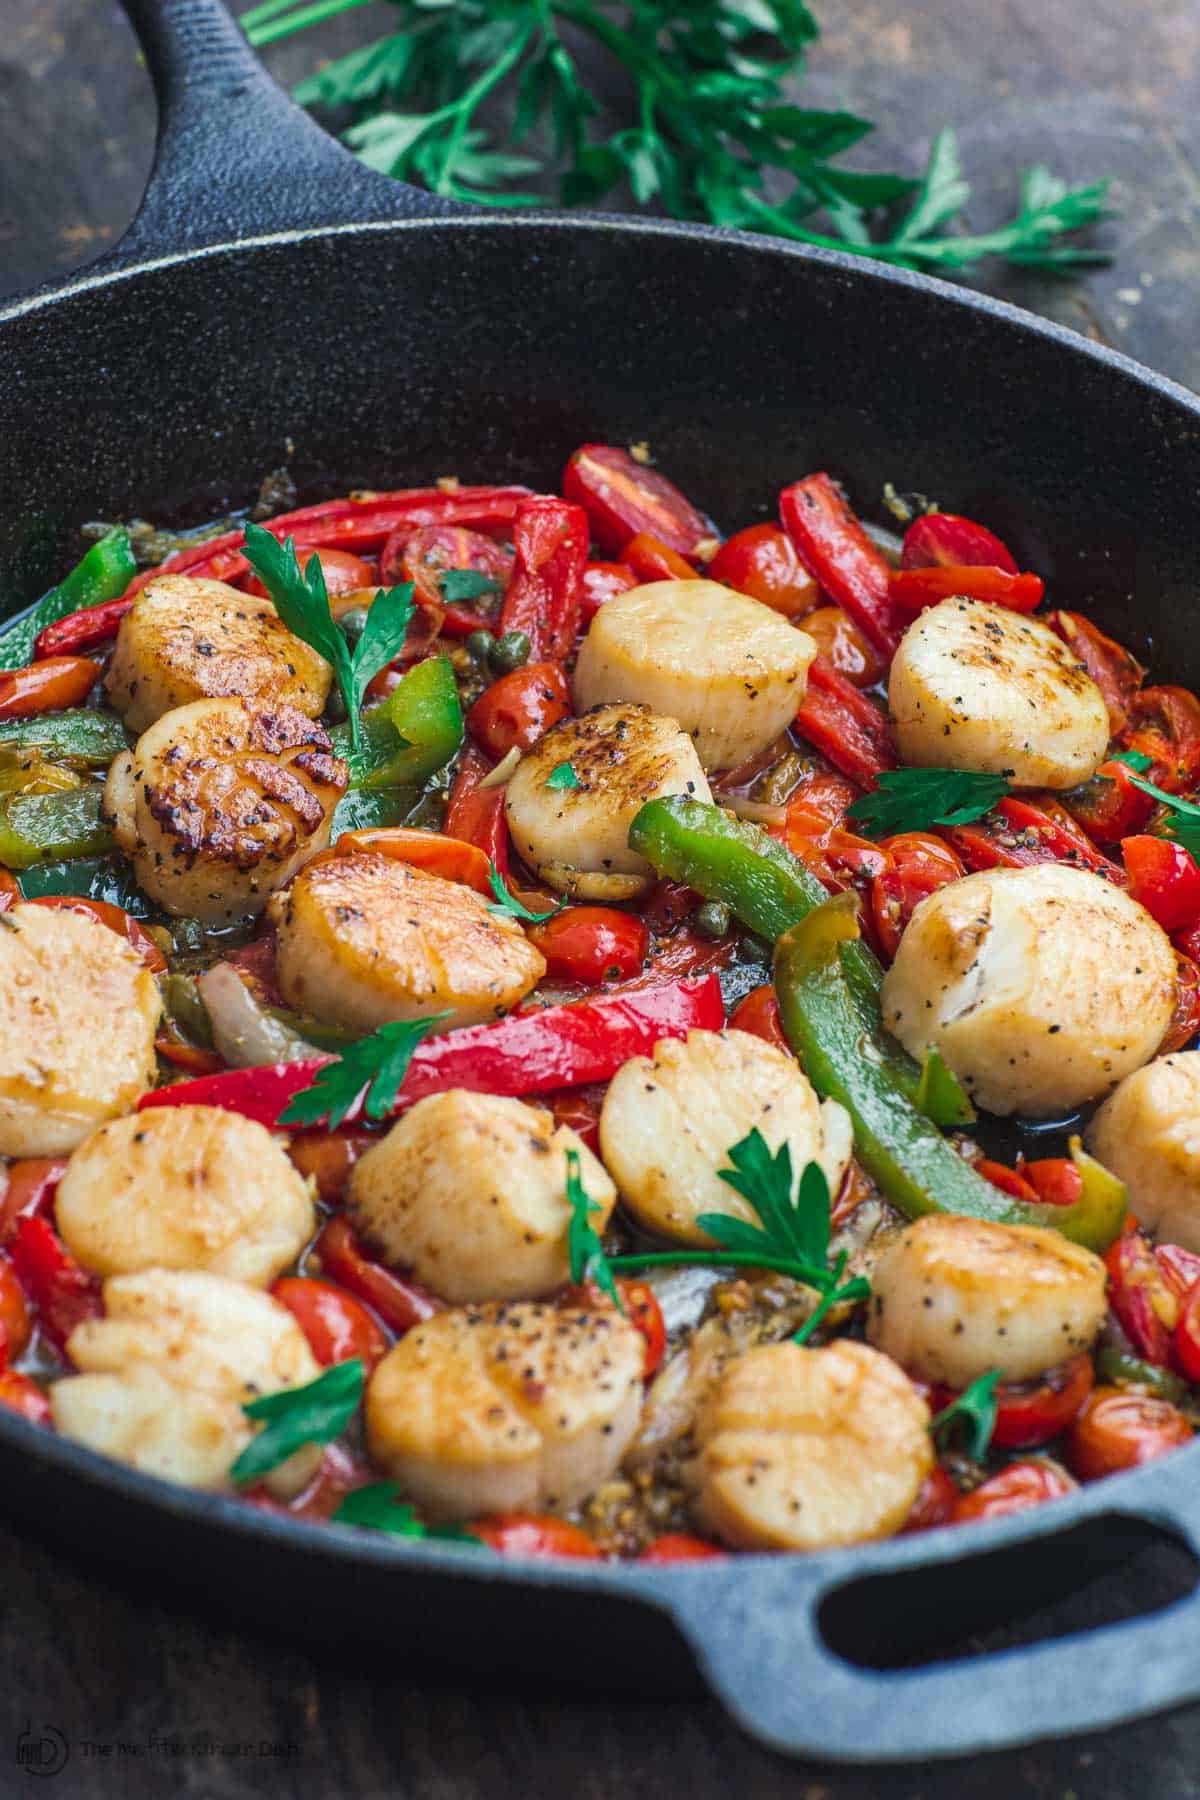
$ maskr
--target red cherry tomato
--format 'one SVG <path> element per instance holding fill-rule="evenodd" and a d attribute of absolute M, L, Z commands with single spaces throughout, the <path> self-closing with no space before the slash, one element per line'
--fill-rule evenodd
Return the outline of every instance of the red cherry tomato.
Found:
<path fill-rule="evenodd" d="M 729 1018 L 729 1028 L 747 1032 L 789 1055 L 793 1054 L 782 1028 L 776 991 L 772 983 L 768 982 L 753 989 L 737 1004 Z"/>
<path fill-rule="evenodd" d="M 821 814 L 832 824 L 843 827 L 848 807 L 861 796 L 861 789 L 845 775 L 831 770 L 814 768 L 804 774 L 799 785 L 790 797 L 791 801 L 801 803 L 811 811 Z"/>
<path fill-rule="evenodd" d="M 1020 1174 L 1034 1189 L 1040 1202 L 1051 1205 L 1072 1206 L 1082 1197 L 1083 1180 L 1077 1165 L 1068 1158 L 1047 1158 L 1020 1163 Z"/>
<path fill-rule="evenodd" d="M 570 690 L 561 666 L 539 661 L 502 676 L 485 690 L 467 713 L 467 724 L 474 737 L 498 762 L 515 746 L 524 751 L 573 710 Z"/>
<path fill-rule="evenodd" d="M 1176 1362 L 1188 1380 L 1194 1383 L 1200 1383 L 1200 1282 L 1198 1282 L 1185 1297 L 1174 1333 L 1173 1344 Z"/>
<path fill-rule="evenodd" d="M 871 891 L 871 907 L 882 951 L 888 960 L 894 957 L 901 937 L 917 905 L 940 887 L 961 878 L 965 872 L 962 862 L 953 850 L 940 839 L 924 833 L 901 833 L 879 841 L 879 847 L 890 858 L 890 865 L 873 879 Z"/>
<path fill-rule="evenodd" d="M 686 559 L 650 532 L 644 531 L 636 534 L 625 546 L 621 554 L 621 561 L 636 573 L 639 583 L 653 583 L 668 580 L 695 580 L 697 571 Z"/>
<path fill-rule="evenodd" d="M 902 1530 L 906 1534 L 927 1530 L 950 1522 L 960 1496 L 957 1486 L 946 1470 L 940 1464 L 935 1466 L 923 1483 Z"/>
<path fill-rule="evenodd" d="M 1070 648 L 1101 692 L 1109 712 L 1110 730 L 1114 737 L 1121 733 L 1128 722 L 1130 711 L 1144 678 L 1145 670 L 1125 648 L 1101 632 L 1089 619 L 1077 613 L 1058 610 L 1046 615 L 1046 621 Z"/>
<path fill-rule="evenodd" d="M 1121 848 L 1130 880 L 1130 893 L 1168 933 L 1186 930 L 1200 921 L 1200 871 L 1192 857 L 1179 843 L 1149 835 L 1137 835 L 1121 839 Z"/>
<path fill-rule="evenodd" d="M 1068 1439 L 1068 1463 L 1081 1480 L 1089 1481 L 1152 1461 L 1191 1440 L 1194 1430 L 1177 1407 L 1164 1400 L 1114 1387 L 1097 1387 L 1072 1427 Z"/>
<path fill-rule="evenodd" d="M 318 549 L 297 543 L 297 559 L 302 570 L 306 570 L 311 559 L 315 556 L 319 561 L 325 581 L 327 593 L 332 596 L 377 586 L 370 564 L 363 559 L 347 551 L 335 549 Z M 252 574 L 241 583 L 245 592 L 267 598 L 267 590 L 256 575 Z"/>
<path fill-rule="evenodd" d="M 1035 1203 L 1038 1198 L 1036 1191 L 1020 1172 L 990 1158 L 982 1157 L 975 1160 L 972 1165 L 977 1173 L 995 1187 L 1014 1198 L 1027 1203 Z"/>
<path fill-rule="evenodd" d="M 645 1338 L 644 1379 L 649 1380 L 661 1365 L 666 1345 L 666 1329 L 661 1309 L 653 1289 L 647 1283 L 622 1279 L 618 1283 L 627 1317 Z"/>
<path fill-rule="evenodd" d="M 1158 1049 L 1158 1055 L 1165 1055 L 1183 1048 L 1190 1043 L 1200 1029 L 1200 966 L 1189 955 L 1177 954 L 1177 992 L 1175 1009 L 1166 1033 Z"/>
<path fill-rule="evenodd" d="M 26 1349 L 32 1335 L 33 1321 L 24 1292 L 8 1257 L 0 1255 L 0 1368 L 7 1361 L 15 1361 Z"/>
<path fill-rule="evenodd" d="M 656 936 L 663 936 L 679 927 L 702 902 L 702 896 L 685 884 L 664 880 L 656 883 L 640 902 L 639 911 Z"/>
<path fill-rule="evenodd" d="M 769 826 L 768 830 L 788 847 L 831 892 L 840 892 L 851 886 L 863 886 L 883 874 L 891 865 L 890 856 L 879 844 L 832 825 L 827 818 L 809 807 L 803 791 L 787 804 L 785 822 L 781 827 Z"/>
<path fill-rule="evenodd" d="M 0 864 L 0 912 L 7 912 L 13 906 L 22 902 L 23 894 L 16 877 L 5 867 Z"/>
<path fill-rule="evenodd" d="M 352 1168 L 364 1150 L 377 1140 L 369 1134 L 344 1130 L 332 1132 L 311 1132 L 293 1137 L 288 1144 L 289 1157 L 301 1175 L 314 1178 L 319 1198 L 328 1205 L 340 1204 Z"/>
<path fill-rule="evenodd" d="M 352 1227 L 344 1217 L 333 1217 L 322 1228 L 314 1247 L 324 1275 L 368 1304 L 388 1328 L 400 1335 L 442 1309 L 442 1303 L 418 1283 L 398 1275 L 366 1255 L 356 1240 Z"/>
<path fill-rule="evenodd" d="M 644 921 L 633 914 L 598 906 L 581 905 L 566 908 L 544 923 L 530 926 L 528 936 L 546 959 L 548 974 L 553 978 L 594 986 L 609 980 L 629 979 L 641 972 L 649 950 L 649 931 Z"/>
<path fill-rule="evenodd" d="M 723 1559 L 727 1553 L 720 1547 L 698 1537 L 682 1533 L 670 1533 L 661 1536 L 651 1542 L 638 1558 L 641 1563 L 664 1565 L 705 1560 Z"/>
<path fill-rule="evenodd" d="M 45 1216 L 50 1212 L 58 1184 L 67 1167 L 66 1159 L 39 1159 L 19 1159 L 8 1166 L 6 1187 L 0 1200 L 0 1246 L 7 1246 L 11 1241 L 20 1219 L 27 1216 Z"/>
<path fill-rule="evenodd" d="M 928 513 L 914 520 L 906 530 L 899 565 L 905 570 L 931 566 L 992 566 L 1016 575 L 1017 564 L 1003 542 L 986 528 L 962 516 L 946 513 Z"/>
<path fill-rule="evenodd" d="M 596 1560 L 602 1556 L 598 1546 L 581 1528 L 551 1515 L 514 1512 L 495 1515 L 473 1521 L 469 1530 L 495 1551 L 504 1555 L 538 1558 L 570 1558 Z"/>
<path fill-rule="evenodd" d="M 999 1385 L 996 1390 L 997 1416 L 992 1441 L 1000 1448 L 1032 1448 L 1046 1443 L 1061 1434 L 1077 1416 L 1092 1391 L 1094 1376 L 1090 1355 L 1082 1354 L 1043 1375 L 1039 1380 L 1025 1384 Z"/>
<path fill-rule="evenodd" d="M 593 1153 L 599 1154 L 599 1115 L 605 1088 L 600 1084 L 590 1084 L 584 1087 L 560 1090 L 542 1097 L 541 1104 L 549 1106 L 556 1126 L 565 1126 L 574 1131 Z"/>
<path fill-rule="evenodd" d="M 425 526 L 407 536 L 401 532 L 388 541 L 381 556 L 381 577 L 392 583 L 413 581 L 416 601 L 428 608 L 444 608 L 450 605 L 442 591 L 442 578 L 450 571 L 470 571 L 495 584 L 493 591 L 465 602 L 483 624 L 497 612 L 514 562 L 512 553 L 478 531 L 456 526 Z"/>
<path fill-rule="evenodd" d="M 1155 1259 L 1167 1285 L 1179 1300 L 1183 1300 L 1200 1280 L 1200 1254 L 1173 1244 L 1157 1244 L 1154 1250 Z"/>
<path fill-rule="evenodd" d="M 953 1508 L 952 1522 L 956 1524 L 982 1519 L 995 1519 L 1009 1516 L 1071 1493 L 1075 1485 L 1065 1470 L 1050 1460 L 1033 1459 L 1013 1463 L 984 1482 L 971 1493 L 960 1497 Z"/>
<path fill-rule="evenodd" d="M 324 1367 L 360 1357 L 368 1373 L 388 1349 L 388 1338 L 377 1321 L 358 1300 L 329 1282 L 303 1277 L 285 1277 L 276 1281 L 270 1290 L 273 1297 L 290 1311 L 301 1328 L 317 1361 Z"/>
<path fill-rule="evenodd" d="M 1137 1356 L 1160 1367 L 1166 1367 L 1170 1364 L 1171 1341 L 1170 1332 L 1177 1316 L 1177 1299 L 1165 1277 L 1147 1239 L 1137 1231 L 1123 1235 L 1110 1245 L 1103 1258 L 1109 1274 L 1109 1304 Z"/>
<path fill-rule="evenodd" d="M 882 680 L 887 671 L 887 659 L 866 637 L 843 610 L 835 606 L 821 606 L 804 616 L 803 630 L 817 642 L 818 650 L 843 676 L 857 687 L 870 688 Z"/>
<path fill-rule="evenodd" d="M 51 1410 L 48 1395 L 27 1376 L 14 1370 L 0 1371 L 0 1407 L 15 1412 L 32 1424 L 45 1425 L 50 1422 Z"/>
<path fill-rule="evenodd" d="M 562 480 L 562 495 L 586 510 L 594 538 L 606 554 L 615 555 L 640 531 L 650 532 L 683 557 L 694 557 L 700 545 L 714 536 L 711 524 L 667 477 L 635 460 L 626 450 L 611 445 L 589 444 L 580 447 L 569 459 Z"/>
<path fill-rule="evenodd" d="M 1154 760 L 1146 778 L 1175 795 L 1190 792 L 1200 777 L 1200 701 L 1190 690 L 1170 685 L 1144 688 L 1133 697 L 1129 709 L 1129 724 L 1118 736 L 1122 748 L 1142 752 Z"/>
<path fill-rule="evenodd" d="M 162 973 L 168 968 L 166 957 L 155 940 L 143 925 L 129 913 L 115 904 L 71 895 L 52 895 L 34 898 L 28 904 L 59 910 L 70 910 L 91 917 L 125 940 L 152 973 Z"/>
<path fill-rule="evenodd" d="M 1063 806 L 1090 837 L 1103 846 L 1114 844 L 1141 831 L 1154 809 L 1154 800 L 1134 785 L 1131 768 L 1118 760 L 1109 760 L 1102 764 L 1093 778 L 1076 788 L 1062 793 L 1060 797 Z"/>
<path fill-rule="evenodd" d="M 709 565 L 708 574 L 712 579 L 760 601 L 787 617 L 796 618 L 810 614 L 820 603 L 820 590 L 816 581 L 802 563 L 790 538 L 778 525 L 760 524 L 741 530 L 723 544 Z"/>
<path fill-rule="evenodd" d="M 639 585 L 639 577 L 624 562 L 588 562 L 583 575 L 580 615 L 583 626 L 589 624 L 602 605 L 619 593 Z"/>

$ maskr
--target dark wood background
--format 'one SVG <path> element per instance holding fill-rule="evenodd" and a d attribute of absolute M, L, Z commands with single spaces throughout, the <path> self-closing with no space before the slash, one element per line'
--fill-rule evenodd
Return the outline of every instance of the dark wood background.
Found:
<path fill-rule="evenodd" d="M 0 1527 L 0 1794 L 42 1792 L 80 1797 L 304 1795 L 306 1800 L 395 1795 L 418 1800 L 512 1800 L 568 1795 L 583 1800 L 795 1796 L 797 1800 L 976 1800 L 1025 1795 L 1037 1800 L 1183 1800 L 1200 1795 L 1200 1706 L 1095 1739 L 920 1769 L 834 1771 L 789 1763 L 747 1742 L 712 1705 L 510 1693 L 503 1687 L 503 1619 L 497 1619 L 495 1688 L 431 1682 L 411 1657 L 421 1622 L 397 1619 L 395 1656 L 365 1655 L 358 1665 L 231 1629 L 99 1575 L 87 1544 L 69 1559 Z M 814 104 L 851 106 L 882 124 L 863 162 L 913 167 L 938 125 L 955 122 L 976 192 L 972 221 L 984 227 L 999 215 L 1020 165 L 1042 159 L 1076 180 L 1112 172 L 1125 219 L 1105 231 L 1117 254 L 1113 267 L 1065 284 L 987 270 L 983 283 L 1200 388 L 1200 339 L 1193 326 L 1200 265 L 1200 13 L 1195 0 L 968 0 L 817 0 L 825 29 L 806 91 Z M 111 245 L 132 216 L 150 165 L 155 110 L 129 29 L 113 0 L 0 0 L 0 297 L 67 273 Z M 318 45 L 329 54 L 387 27 L 387 9 L 375 6 L 271 53 L 272 68 L 286 81 L 306 71 Z M 18 1770 L 18 1737 L 28 1721 L 35 1735 L 53 1725 L 71 1744 L 68 1768 L 53 1782 Z M 1176 1591 L 1179 1568 L 1141 1563 L 1106 1580 L 1124 1606 Z M 1107 1582 L 1097 1581 L 1060 1622 L 1080 1627 L 1097 1618 Z M 202 1741 L 251 1745 L 254 1754 L 202 1753 Z M 1077 1679 L 1087 1683 L 1089 1649 L 1081 1645 Z M 182 1738 L 188 1754 L 169 1754 L 161 1740 Z"/>

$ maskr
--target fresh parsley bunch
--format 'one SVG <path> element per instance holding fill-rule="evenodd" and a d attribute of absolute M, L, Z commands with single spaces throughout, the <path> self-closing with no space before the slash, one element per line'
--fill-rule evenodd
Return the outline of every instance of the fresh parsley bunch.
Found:
<path fill-rule="evenodd" d="M 923 178 L 846 169 L 840 159 L 875 128 L 853 112 L 804 109 L 790 98 L 819 28 L 804 0 L 624 0 L 395 0 L 393 33 L 322 67 L 295 90 L 298 101 L 318 109 L 352 109 L 344 138 L 369 166 L 455 198 L 497 207 L 541 205 L 545 196 L 511 185 L 556 170 L 563 205 L 592 205 L 626 182 L 637 205 L 655 204 L 673 217 L 750 228 L 918 269 L 958 270 L 992 254 L 1022 266 L 1056 270 L 1108 259 L 1102 252 L 1063 240 L 1107 215 L 1105 181 L 1070 187 L 1041 165 L 1023 173 L 1015 216 L 989 233 L 955 234 L 970 192 L 950 128 L 938 133 Z M 262 46 L 364 4 L 371 0 L 261 0 L 240 17 L 251 43 Z M 599 48 L 626 80 L 632 124 L 604 136 L 595 127 L 601 109 L 585 78 L 575 51 Z M 501 96 L 503 148 L 480 122 L 480 108 L 496 94 Z"/>

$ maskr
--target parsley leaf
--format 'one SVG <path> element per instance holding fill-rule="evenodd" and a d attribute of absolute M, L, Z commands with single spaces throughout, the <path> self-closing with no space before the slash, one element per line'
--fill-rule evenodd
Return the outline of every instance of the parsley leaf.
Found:
<path fill-rule="evenodd" d="M 566 904 L 565 900 L 546 912 L 536 913 L 528 909 L 508 888 L 495 863 L 489 862 L 489 882 L 498 903 L 488 910 L 504 914 L 526 922 L 537 924 L 545 922 L 561 911 Z"/>
<path fill-rule="evenodd" d="M 307 1444 L 332 1442 L 347 1427 L 362 1400 L 365 1372 L 361 1358 L 334 1364 L 309 1384 L 260 1397 L 243 1405 L 243 1411 L 253 1421 L 265 1420 L 264 1429 L 251 1440 L 232 1465 L 229 1476 L 236 1487 L 254 1482 Z"/>
<path fill-rule="evenodd" d="M 547 777 L 544 786 L 549 789 L 556 790 L 565 790 L 578 789 L 582 785 L 569 761 L 565 761 L 555 766 Z"/>
<path fill-rule="evenodd" d="M 1134 786 L 1161 803 L 1167 810 L 1165 827 L 1171 839 L 1177 842 L 1194 858 L 1200 861 L 1200 805 L 1172 794 L 1132 773 L 1130 779 Z"/>
<path fill-rule="evenodd" d="M 398 1483 L 384 1481 L 358 1488 L 348 1493 L 332 1516 L 334 1523 L 375 1530 L 410 1540 L 442 1540 L 464 1543 L 478 1549 L 488 1548 L 483 1540 L 464 1528 L 452 1525 L 428 1526 L 419 1519 L 412 1505 L 401 1499 Z"/>
<path fill-rule="evenodd" d="M 849 807 L 847 815 L 871 835 L 882 836 L 923 830 L 934 824 L 961 825 L 982 817 L 1011 791 L 1006 777 L 963 770 L 928 768 L 904 768 L 880 773 L 878 790 L 860 798 Z"/>
<path fill-rule="evenodd" d="M 442 597 L 448 604 L 463 602 L 502 592 L 502 584 L 493 577 L 482 572 L 470 569 L 451 569 L 440 575 L 438 583 Z"/>
<path fill-rule="evenodd" d="M 378 1122 L 392 1111 L 418 1043 L 450 1014 L 441 1013 L 421 1019 L 389 1022 L 370 1036 L 349 1045 L 340 1057 L 322 1067 L 311 1085 L 295 1094 L 278 1120 L 281 1125 L 313 1126 L 324 1123 L 331 1131 L 341 1125 L 361 1100 L 364 1117 Z"/>
<path fill-rule="evenodd" d="M 592 1202 L 583 1185 L 580 1158 L 577 1150 L 567 1149 L 566 1154 L 566 1197 L 572 1209 L 572 1215 L 568 1230 L 568 1253 L 572 1283 L 579 1285 L 590 1280 L 624 1312 L 624 1307 L 600 1239 L 591 1222 L 591 1215 L 602 1210 L 598 1203 Z"/>
<path fill-rule="evenodd" d="M 942 1442 L 947 1430 L 962 1426 L 965 1432 L 965 1442 L 968 1453 L 974 1460 L 980 1461 L 986 1456 L 995 1427 L 998 1410 L 996 1388 L 1000 1381 L 1000 1371 L 993 1370 L 977 1378 L 949 1405 L 933 1418 L 929 1428 L 936 1441 Z"/>

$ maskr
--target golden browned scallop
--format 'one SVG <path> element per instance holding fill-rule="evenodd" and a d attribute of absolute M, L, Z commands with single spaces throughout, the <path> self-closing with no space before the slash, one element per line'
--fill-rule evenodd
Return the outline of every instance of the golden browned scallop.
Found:
<path fill-rule="evenodd" d="M 1130 1206 L 1142 1222 L 1164 1240 L 1200 1253 L 1200 1050 L 1163 1055 L 1124 1079 L 1093 1117 L 1085 1135 L 1093 1154 L 1128 1186 Z"/>
<path fill-rule="evenodd" d="M 293 1262 L 316 1227 L 310 1188 L 273 1135 L 257 1122 L 215 1107 L 181 1105 L 151 1109 L 103 1126 L 74 1151 L 56 1194 L 56 1223 L 67 1247 L 84 1268 L 105 1277 L 152 1268 L 204 1270 L 264 1288 Z"/>
<path fill-rule="evenodd" d="M 244 594 L 223 582 L 181 575 L 163 575 L 142 589 L 120 625 L 105 684 L 109 699 L 131 730 L 140 734 L 165 713 L 203 698 L 243 698 L 266 712 L 285 706 L 314 718 L 321 713 L 329 692 L 333 672 L 323 658 L 286 628 L 269 599 Z"/>
<path fill-rule="evenodd" d="M 512 917 L 496 913 L 471 888 L 365 850 L 311 864 L 300 872 L 278 909 L 277 972 L 280 988 L 291 1007 L 320 1019 L 366 1033 L 387 1022 L 448 1013 L 440 1029 L 496 1019 L 524 998 L 545 972 L 545 960 Z"/>
<path fill-rule="evenodd" d="M 130 1110 L 155 1077 L 154 1040 L 162 1009 L 158 985 L 137 954 L 118 936 L 90 916 L 20 903 L 5 914 L 0 937 L 0 1154 L 12 1157 L 58 1156 L 72 1149 L 100 1124 Z"/>
<path fill-rule="evenodd" d="M 563 1510 L 584 1500 L 614 1472 L 636 1428 L 641 1403 L 644 1343 L 636 1328 L 614 1309 L 577 1310 L 522 1303 L 446 1310 L 403 1336 L 369 1378 L 366 1405 L 367 1441 L 373 1459 L 434 1519 L 460 1519 L 506 1510 Z"/>
<path fill-rule="evenodd" d="M 628 832 L 636 813 L 650 800 L 680 793 L 708 802 L 711 793 L 693 743 L 677 722 L 637 704 L 598 706 L 581 717 L 568 719 L 548 731 L 521 760 L 506 785 L 506 818 L 519 854 L 552 888 L 584 899 L 627 899 L 645 890 L 653 876 L 648 863 L 628 847 Z M 563 763 L 570 763 L 576 786 L 548 788 L 547 777 Z"/>
<path fill-rule="evenodd" d="M 567 1152 L 578 1155 L 583 1186 L 595 1208 L 592 1225 L 601 1232 L 615 1204 L 616 1192 L 607 1172 L 573 1130 L 555 1124 L 550 1113 L 520 1100 L 456 1089 L 420 1100 L 353 1166 L 347 1204 L 358 1232 L 391 1264 L 409 1268 L 437 1295 L 452 1302 L 540 1298 L 570 1280 L 568 1232 L 573 1210 L 567 1198 Z"/>
<path fill-rule="evenodd" d="M 786 1343 L 754 1349 L 727 1366 L 700 1409 L 697 1421 L 698 1455 L 685 1470 L 699 1524 L 731 1546 L 742 1549 L 823 1550 L 887 1537 L 901 1528 L 933 1463 L 928 1408 L 901 1368 L 868 1345 L 840 1339 L 818 1350 Z"/>
<path fill-rule="evenodd" d="M 1091 1346 L 1106 1314 L 1106 1272 L 1102 1259 L 1053 1230 L 988 1222 L 960 1216 L 928 1216 L 915 1221 L 887 1240 L 873 1271 L 867 1330 L 869 1341 L 916 1377 L 962 1389 L 991 1370 L 999 1370 L 1006 1381 L 1026 1381 Z"/>
<path fill-rule="evenodd" d="M 131 857 L 140 887 L 166 910 L 216 926 L 256 914 L 305 859 L 327 843 L 333 812 L 347 785 L 347 770 L 321 726 L 293 709 L 257 711 L 238 699 L 199 701 L 165 714 L 111 765 L 105 791 L 105 805 L 119 845 Z"/>

